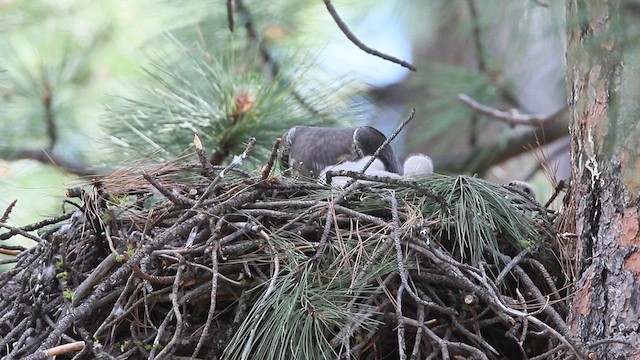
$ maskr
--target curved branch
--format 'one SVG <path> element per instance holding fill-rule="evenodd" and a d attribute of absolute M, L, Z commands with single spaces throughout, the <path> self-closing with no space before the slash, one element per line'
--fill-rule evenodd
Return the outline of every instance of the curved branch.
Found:
<path fill-rule="evenodd" d="M 459 94 L 458 99 L 463 102 L 466 106 L 479 113 L 488 116 L 493 119 L 506 123 L 511 126 L 519 125 L 538 126 L 553 122 L 559 118 L 566 112 L 568 108 L 566 105 L 552 113 L 542 115 L 538 114 L 526 115 L 517 113 L 505 112 L 480 103 L 476 101 L 472 98 L 465 94 Z"/>
<path fill-rule="evenodd" d="M 539 147 L 550 143 L 568 135 L 568 117 L 562 115 L 559 121 L 548 122 L 539 128 L 534 128 L 526 132 L 514 134 L 505 141 L 497 140 L 493 143 L 479 147 L 463 154 L 458 154 L 445 158 L 435 159 L 435 166 L 438 171 L 443 172 L 459 173 L 465 171 L 471 173 L 483 173 L 492 166 L 529 151 L 530 147 Z"/>
<path fill-rule="evenodd" d="M 381 52 L 369 47 L 360 41 L 353 33 L 349 28 L 347 24 L 341 19 L 333 5 L 330 0 L 323 0 L 328 11 L 340 29 L 347 37 L 350 41 L 362 50 L 367 53 L 381 58 L 388 61 L 395 63 L 412 71 L 417 71 L 417 68 L 413 65 L 407 62 Z"/>
<path fill-rule="evenodd" d="M 52 165 L 67 172 L 81 176 L 90 176 L 97 175 L 98 171 L 89 169 L 86 165 L 78 161 L 67 159 L 58 155 L 52 151 L 45 149 L 22 149 L 6 160 L 31 159 L 48 165 Z"/>

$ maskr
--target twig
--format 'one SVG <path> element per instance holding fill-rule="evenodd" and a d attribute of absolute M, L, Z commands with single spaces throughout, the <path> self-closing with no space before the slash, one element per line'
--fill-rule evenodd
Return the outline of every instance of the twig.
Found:
<path fill-rule="evenodd" d="M 224 177 L 228 171 L 236 167 L 241 166 L 243 162 L 256 145 L 257 141 L 254 137 L 250 138 L 244 151 L 239 155 L 234 156 L 232 161 L 219 175 L 220 177 Z"/>
<path fill-rule="evenodd" d="M 554 192 L 550 198 L 545 202 L 544 207 L 547 208 L 550 206 L 560 193 L 561 191 L 566 190 L 568 186 L 569 180 L 560 180 L 554 190 Z"/>
<path fill-rule="evenodd" d="M 558 329 L 558 331 L 534 317 L 529 317 L 530 321 L 540 328 L 548 329 L 550 331 L 561 341 L 569 346 L 577 355 L 582 356 L 586 353 L 584 346 L 579 340 L 575 338 L 571 330 L 557 311 L 552 307 L 546 305 L 543 309 L 545 314 L 548 315 L 555 324 Z M 514 271 L 520 280 L 527 288 L 530 293 L 541 303 L 546 302 L 545 297 L 527 274 L 521 267 L 516 265 L 514 267 Z M 497 256 L 503 261 L 508 263 L 511 259 L 506 255 L 498 253 Z"/>
<path fill-rule="evenodd" d="M 192 204 L 190 205 L 196 204 L 194 200 L 187 198 L 177 193 L 171 191 L 161 184 L 160 184 L 156 178 L 150 175 L 145 171 L 141 172 L 145 180 L 146 180 L 163 195 L 173 203 L 177 205 Z"/>
<path fill-rule="evenodd" d="M 329 237 L 334 218 L 333 213 L 334 215 L 334 211 L 331 207 L 331 204 L 329 204 L 327 209 L 327 213 L 325 217 L 325 223 L 323 231 L 317 250 L 316 254 L 313 256 L 312 261 L 319 261 L 323 258 L 329 243 Z"/>
<path fill-rule="evenodd" d="M 519 125 L 536 126 L 542 126 L 555 121 L 561 117 L 566 112 L 568 108 L 566 105 L 553 113 L 541 115 L 526 115 L 515 113 L 504 112 L 488 106 L 481 104 L 465 94 L 459 94 L 458 99 L 473 110 L 488 116 L 493 119 L 503 122 L 511 126 Z"/>
<path fill-rule="evenodd" d="M 494 280 L 494 283 L 497 287 L 501 285 L 502 281 L 508 274 L 512 269 L 515 266 L 520 262 L 530 253 L 535 250 L 533 247 L 527 247 L 509 261 Z M 537 250 L 537 245 L 535 247 Z"/>
<path fill-rule="evenodd" d="M 194 134 L 194 143 L 197 155 L 200 163 L 203 169 L 204 174 L 209 178 L 213 177 L 213 166 L 208 158 L 201 141 L 197 134 Z M 228 1 L 234 1 L 230 0 Z"/>
<path fill-rule="evenodd" d="M 47 357 L 53 357 L 69 353 L 70 352 L 79 351 L 85 348 L 85 341 L 77 341 L 75 342 L 61 345 L 48 349 L 44 351 Z"/>
<path fill-rule="evenodd" d="M 44 240 L 43 239 L 24 230 L 20 228 L 14 227 L 2 222 L 0 222 L 0 227 L 3 227 L 9 230 L 10 230 L 9 233 L 14 234 L 18 234 L 36 242 L 40 243 Z M 1 234 L 4 235 L 6 234 Z"/>
<path fill-rule="evenodd" d="M 482 38 L 480 28 L 480 23 L 477 9 L 475 4 L 475 0 L 467 0 L 472 24 L 472 37 L 475 49 L 475 53 L 479 70 L 482 74 L 486 73 L 486 66 L 484 53 L 481 40 Z M 469 132 L 469 140 L 471 148 L 475 148 L 477 144 L 478 128 L 477 130 L 478 122 L 478 113 L 473 113 L 471 120 L 471 128 Z"/>
<path fill-rule="evenodd" d="M 1 218 L 0 216 L 0 223 L 5 223 L 9 218 L 11 212 L 16 204 L 18 200 L 19 199 L 14 199 L 8 206 L 5 210 L 2 216 Z"/>
<path fill-rule="evenodd" d="M 270 156 L 268 161 L 261 171 L 261 179 L 264 180 L 268 178 L 272 170 L 274 164 L 277 158 L 279 146 L 280 146 L 282 139 L 282 138 L 278 137 L 274 142 Z"/>
<path fill-rule="evenodd" d="M 72 302 L 72 306 L 77 306 L 86 296 L 97 283 L 101 282 L 104 277 L 106 276 L 113 266 L 115 266 L 117 262 L 116 255 L 112 252 L 106 257 L 74 291 L 74 296 Z"/>
<path fill-rule="evenodd" d="M 194 360 L 199 352 L 206 338 L 209 334 L 210 328 L 213 322 L 216 308 L 216 302 L 218 286 L 218 279 L 219 275 L 218 266 L 218 242 L 214 239 L 212 242 L 211 258 L 212 262 L 212 274 L 210 298 L 210 303 L 207 315 L 207 320 L 194 351 L 192 352 L 191 360 Z"/>
<path fill-rule="evenodd" d="M 125 316 L 130 312 L 128 311 L 120 311 L 120 309 L 132 309 L 132 306 L 127 307 L 124 303 L 131 291 L 135 284 L 138 282 L 137 277 L 132 274 L 128 278 L 126 283 L 108 316 L 106 318 L 98 327 L 93 333 L 92 338 L 97 339 L 101 336 L 102 332 L 108 328 L 114 323 L 121 320 Z"/>
<path fill-rule="evenodd" d="M 195 210 L 201 207 L 204 202 L 209 196 L 213 190 L 218 184 L 226 174 L 228 172 L 236 167 L 241 166 L 243 161 L 253 149 L 257 142 L 255 138 L 250 138 L 250 139 L 245 149 L 241 155 L 237 155 L 233 158 L 232 162 L 223 169 L 211 182 L 200 197 L 197 202 L 193 205 L 191 209 Z M 186 212 L 182 217 L 177 220 L 178 224 L 187 218 L 188 214 Z"/>
<path fill-rule="evenodd" d="M 67 172 L 81 176 L 93 176 L 98 175 L 99 171 L 88 168 L 87 165 L 81 162 L 66 158 L 47 149 L 23 149 L 14 153 L 6 159 L 8 160 L 17 159 L 31 159 L 47 165 L 52 165 Z"/>
<path fill-rule="evenodd" d="M 414 345 L 410 359 L 410 360 L 414 360 L 420 358 L 420 350 L 422 338 L 423 326 L 420 325 L 425 323 L 425 313 L 424 306 L 420 304 L 417 304 L 417 316 L 418 314 L 417 323 L 419 324 L 416 331 Z"/>
<path fill-rule="evenodd" d="M 405 119 L 395 130 L 376 150 L 369 160 L 362 169 L 363 174 L 378 157 L 383 149 L 391 143 L 399 134 L 402 130 L 408 123 L 412 121 L 415 115 L 415 108 L 412 108 L 409 114 Z M 348 182 L 346 186 L 350 186 Z"/>
<path fill-rule="evenodd" d="M 406 355 L 405 350 L 406 348 L 405 331 L 402 310 L 402 296 L 404 289 L 404 284 L 401 284 L 397 291 L 396 298 L 396 315 L 397 329 L 396 327 L 398 345 L 399 359 L 404 360 L 406 359 Z"/>
<path fill-rule="evenodd" d="M 181 336 L 184 326 L 183 318 L 178 301 L 178 297 L 180 289 L 180 285 L 183 280 L 182 276 L 185 266 L 184 259 L 181 255 L 177 254 L 176 255 L 179 259 L 178 268 L 176 273 L 175 280 L 172 286 L 172 291 L 169 296 L 172 306 L 172 311 L 176 320 L 175 328 L 173 336 L 163 349 L 156 357 L 160 359 L 169 358 L 174 354 L 176 350 L 175 346 L 178 342 Z"/>
<path fill-rule="evenodd" d="M 527 258 L 523 261 L 530 264 L 541 274 L 545 281 L 551 291 L 551 295 L 558 300 L 562 299 L 559 292 L 551 276 L 548 271 L 541 262 L 535 259 Z"/>
<path fill-rule="evenodd" d="M 226 1 L 227 9 L 227 19 L 230 32 L 234 32 L 234 19 L 233 12 L 234 4 L 234 0 L 228 0 Z"/>
<path fill-rule="evenodd" d="M 330 0 L 323 0 L 328 11 L 340 29 L 347 37 L 350 41 L 362 50 L 367 53 L 381 58 L 388 61 L 395 63 L 412 71 L 417 71 L 417 68 L 413 65 L 407 62 L 381 52 L 369 47 L 360 41 L 353 33 L 349 28 L 347 24 L 341 19 L 333 5 Z"/>
<path fill-rule="evenodd" d="M 482 45 L 482 38 L 480 28 L 480 23 L 477 9 L 475 4 L 475 0 L 467 0 L 468 5 L 471 19 L 472 23 L 472 35 L 476 56 L 478 63 L 478 70 L 483 73 L 487 72 L 486 71 L 486 66 L 484 52 Z"/>
<path fill-rule="evenodd" d="M 46 226 L 51 225 L 67 220 L 72 217 L 73 213 L 68 213 L 60 216 L 50 218 L 40 221 L 36 223 L 20 227 L 11 228 L 9 232 L 0 234 L 0 240 L 6 240 L 17 234 L 21 234 L 20 231 L 26 232 L 31 231 L 38 230 Z"/>
<path fill-rule="evenodd" d="M 556 346 L 545 352 L 537 356 L 533 357 L 532 357 L 528 360 L 545 360 L 558 358 L 559 354 L 563 352 L 568 350 L 568 347 L 564 344 L 562 343 L 557 346 Z"/>
<path fill-rule="evenodd" d="M 57 127 L 55 123 L 55 116 L 53 108 L 53 94 L 49 80 L 43 79 L 44 94 L 42 95 L 42 99 L 44 110 L 44 114 L 47 133 L 49 140 L 49 145 L 48 149 L 53 149 L 57 144 L 58 138 L 58 134 Z"/>

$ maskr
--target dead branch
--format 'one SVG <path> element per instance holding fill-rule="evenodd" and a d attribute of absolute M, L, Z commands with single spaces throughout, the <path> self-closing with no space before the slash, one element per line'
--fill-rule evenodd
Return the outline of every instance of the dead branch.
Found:
<path fill-rule="evenodd" d="M 527 152 L 531 145 L 535 144 L 536 147 L 545 145 L 568 135 L 568 118 L 562 115 L 559 121 L 553 121 L 545 124 L 539 129 L 533 128 L 525 132 L 512 134 L 505 141 L 498 141 L 476 148 L 469 152 L 446 157 L 442 157 L 435 159 L 434 166 L 438 169 L 443 172 L 459 173 L 466 170 L 471 173 L 484 173 L 492 166 L 524 153 Z"/>
<path fill-rule="evenodd" d="M 37 161 L 41 163 L 54 166 L 70 173 L 82 176 L 92 176 L 98 174 L 98 170 L 93 170 L 89 168 L 83 163 L 64 158 L 49 149 L 23 149 L 16 152 L 7 158 L 9 160 L 28 159 Z"/>
<path fill-rule="evenodd" d="M 513 112 L 504 112 L 488 106 L 481 104 L 465 94 L 459 94 L 458 99 L 471 109 L 477 112 L 488 116 L 493 119 L 503 122 L 511 126 L 519 125 L 536 126 L 543 126 L 556 121 L 564 114 L 565 114 L 568 108 L 566 105 L 553 113 L 541 115 L 525 115 Z"/>
<path fill-rule="evenodd" d="M 360 41 L 353 33 L 349 28 L 347 24 L 342 20 L 330 0 L 323 0 L 328 11 L 340 29 L 347 37 L 352 43 L 365 52 L 374 56 L 376 56 L 388 61 L 395 63 L 412 71 L 417 71 L 417 68 L 413 65 L 405 61 L 399 59 L 395 57 L 385 54 L 379 51 L 369 47 Z"/>

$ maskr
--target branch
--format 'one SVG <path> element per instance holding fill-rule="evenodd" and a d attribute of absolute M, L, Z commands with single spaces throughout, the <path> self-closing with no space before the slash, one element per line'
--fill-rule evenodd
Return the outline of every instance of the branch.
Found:
<path fill-rule="evenodd" d="M 44 93 L 42 99 L 44 110 L 47 133 L 50 142 L 49 147 L 53 149 L 56 144 L 58 139 L 58 135 L 53 108 L 53 95 L 50 88 L 49 84 L 45 82 L 44 89 Z"/>
<path fill-rule="evenodd" d="M 399 134 L 402 130 L 408 123 L 412 121 L 415 115 L 415 108 L 412 108 L 409 115 L 407 117 L 396 129 L 376 150 L 369 160 L 362 169 L 362 173 L 364 173 L 378 157 L 381 153 L 382 149 L 389 145 Z"/>
<path fill-rule="evenodd" d="M 482 40 L 479 17 L 477 9 L 475 5 L 475 0 L 467 0 L 472 24 L 472 31 L 471 33 L 474 45 L 478 68 L 481 73 L 486 74 L 486 65 L 483 47 L 482 46 Z M 471 148 L 475 148 L 477 145 L 477 138 L 479 131 L 477 130 L 479 117 L 477 113 L 474 113 L 470 120 L 471 131 L 469 133 L 469 143 Z"/>
<path fill-rule="evenodd" d="M 70 352 L 75 352 L 84 349 L 85 345 L 85 341 L 76 341 L 76 342 L 60 345 L 43 351 L 47 357 L 53 357 L 66 354 Z"/>
<path fill-rule="evenodd" d="M 459 94 L 458 99 L 471 109 L 477 112 L 488 116 L 493 119 L 504 122 L 511 126 L 519 125 L 536 126 L 541 126 L 548 123 L 552 123 L 563 115 L 568 108 L 566 105 L 551 114 L 541 115 L 537 114 L 529 115 L 525 115 L 517 113 L 506 112 L 481 104 L 465 94 Z"/>
<path fill-rule="evenodd" d="M 389 55 L 385 54 L 367 46 L 359 40 L 337 13 L 337 12 L 330 0 L 323 0 L 328 11 L 342 32 L 346 35 L 349 40 L 362 50 L 367 53 L 381 58 L 388 61 L 398 64 L 403 67 L 407 68 L 414 72 L 418 70 L 414 65 Z"/>
<path fill-rule="evenodd" d="M 474 0 L 468 0 L 468 5 L 471 18 L 472 22 L 472 36 L 477 59 L 478 63 L 478 68 L 482 73 L 486 73 L 486 64 L 482 44 L 481 37 L 482 39 L 481 33 L 478 12 Z"/>
<path fill-rule="evenodd" d="M 233 12 L 234 4 L 234 0 L 228 0 L 226 1 L 227 7 L 227 17 L 229 29 L 232 33 L 234 30 L 234 21 Z"/>
<path fill-rule="evenodd" d="M 464 171 L 472 173 L 483 173 L 492 166 L 528 151 L 528 149 L 533 143 L 537 147 L 543 146 L 568 135 L 568 117 L 561 117 L 562 121 L 548 122 L 539 129 L 534 129 L 521 133 L 514 134 L 505 141 L 496 139 L 495 142 L 472 150 L 467 153 L 453 155 L 449 157 L 445 158 L 436 159 L 434 165 L 440 171 L 445 172 L 458 173 Z"/>
<path fill-rule="evenodd" d="M 17 198 L 13 200 L 5 210 L 3 214 L 0 218 L 0 223 L 6 222 L 8 220 L 11 213 L 18 200 Z"/>
<path fill-rule="evenodd" d="M 52 165 L 67 172 L 81 176 L 88 176 L 97 175 L 98 171 L 89 169 L 86 165 L 80 162 L 67 159 L 55 154 L 53 151 L 45 149 L 23 149 L 6 159 L 9 160 L 28 159 L 35 160 L 48 165 Z"/>

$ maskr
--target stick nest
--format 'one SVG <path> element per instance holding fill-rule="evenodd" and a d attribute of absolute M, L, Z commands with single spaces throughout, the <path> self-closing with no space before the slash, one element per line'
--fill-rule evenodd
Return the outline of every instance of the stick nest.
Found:
<path fill-rule="evenodd" d="M 564 320 L 566 315 L 567 280 L 560 237 L 554 229 L 552 214 L 525 194 L 472 177 L 435 175 L 413 181 L 360 181 L 344 189 L 270 175 L 256 176 L 233 167 L 219 168 L 180 160 L 143 171 L 121 170 L 68 193 L 77 208 L 56 218 L 17 229 L 3 223 L 2 241 L 20 234 L 38 242 L 30 249 L 0 244 L 13 268 L 0 275 L 0 354 L 8 359 L 43 359 L 49 356 L 78 359 L 261 359 L 382 358 L 449 359 L 556 359 L 586 356 L 585 346 L 573 337 Z"/>

